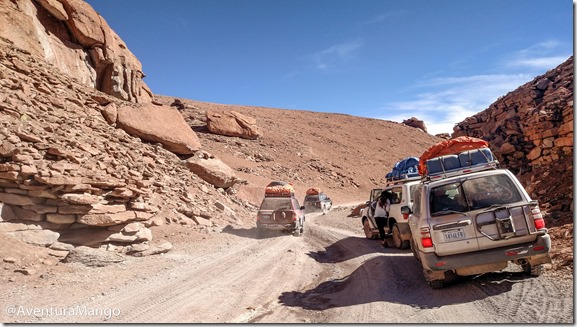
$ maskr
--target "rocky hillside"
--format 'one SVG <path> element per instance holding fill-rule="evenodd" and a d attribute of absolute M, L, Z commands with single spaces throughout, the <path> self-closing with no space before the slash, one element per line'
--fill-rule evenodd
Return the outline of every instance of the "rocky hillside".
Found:
<path fill-rule="evenodd" d="M 82 260 L 93 257 L 88 249 L 101 248 L 114 255 L 101 260 L 115 260 L 117 254 L 146 255 L 169 251 L 172 234 L 163 234 L 162 225 L 180 226 L 201 233 L 219 232 L 227 226 L 250 228 L 254 226 L 255 207 L 261 200 L 264 186 L 272 180 L 293 181 L 299 200 L 309 187 L 320 187 L 338 204 L 363 203 L 370 190 L 383 184 L 385 175 L 397 161 L 408 156 L 417 156 L 441 139 L 416 128 L 394 122 L 343 115 L 295 110 L 217 104 L 153 94 L 143 82 L 140 64 L 102 18 L 81 0 L 11 0 L 0 3 L 0 139 L 0 257 L 14 252 L 10 245 L 25 243 L 38 245 L 52 257 Z M 567 144 L 567 123 L 572 120 L 572 97 L 558 98 L 572 88 L 572 75 L 568 83 L 570 69 L 527 86 L 532 90 L 517 96 L 507 95 L 502 100 L 506 105 L 494 104 L 487 110 L 459 125 L 457 132 L 488 139 L 504 164 L 520 174 L 528 188 L 547 210 L 548 218 L 565 217 L 572 207 L 571 189 L 563 187 L 557 197 L 547 197 L 553 183 L 544 175 L 571 172 L 572 145 Z M 523 111 L 528 98 L 539 109 Z M 552 124 L 539 129 L 539 119 Z M 506 129 L 499 122 L 518 127 Z M 563 163 L 557 166 L 545 164 L 558 161 Z"/>
<path fill-rule="evenodd" d="M 562 225 L 572 220 L 573 206 L 573 129 L 574 122 L 573 101 L 573 57 L 570 57 L 566 62 L 503 96 L 485 110 L 456 125 L 452 137 L 466 135 L 481 138 L 489 142 L 501 164 L 515 173 L 520 179 L 532 197 L 539 200 L 543 209 L 549 213 L 549 225 Z"/>
<path fill-rule="evenodd" d="M 59 72 L 78 81 L 82 84 L 104 92 L 120 99 L 133 102 L 150 102 L 153 94 L 142 80 L 144 76 L 140 61 L 133 55 L 120 38 L 108 25 L 104 19 L 82 0 L 6 0 L 0 3 L 0 40 L 43 60 L 55 67 Z"/>

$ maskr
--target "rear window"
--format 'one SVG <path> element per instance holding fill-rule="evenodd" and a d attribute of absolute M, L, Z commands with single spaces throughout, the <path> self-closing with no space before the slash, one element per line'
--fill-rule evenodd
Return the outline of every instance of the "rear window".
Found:
<path fill-rule="evenodd" d="M 292 198 L 286 197 L 265 197 L 262 202 L 260 208 L 260 210 L 292 210 L 291 199 Z"/>
<path fill-rule="evenodd" d="M 306 201 L 311 202 L 318 202 L 320 200 L 319 195 L 307 195 L 305 198 L 305 203 Z"/>
<path fill-rule="evenodd" d="M 443 185 L 431 189 L 429 201 L 430 205 L 431 215 L 439 215 L 454 212 L 463 212 L 485 208 L 517 202 L 522 200 L 521 195 L 513 182 L 508 175 L 500 174 L 480 177 Z"/>
<path fill-rule="evenodd" d="M 515 184 L 508 175 L 501 174 L 481 177 L 476 179 L 466 180 L 463 184 L 463 188 L 469 204 L 472 210 L 489 207 L 495 205 L 506 204 L 521 201 L 522 197 Z"/>

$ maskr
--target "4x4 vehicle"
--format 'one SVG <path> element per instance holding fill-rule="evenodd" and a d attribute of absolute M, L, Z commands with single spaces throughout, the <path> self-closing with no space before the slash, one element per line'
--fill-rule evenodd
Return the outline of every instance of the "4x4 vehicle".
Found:
<path fill-rule="evenodd" d="M 291 184 L 283 182 L 272 182 L 265 188 L 265 196 L 257 213 L 257 230 L 261 233 L 267 230 L 277 230 L 291 232 L 296 236 L 300 236 L 303 234 L 305 221 L 304 206 L 300 206 L 294 194 L 294 189 Z"/>
<path fill-rule="evenodd" d="M 361 220 L 364 232 L 367 239 L 375 239 L 379 237 L 379 232 L 374 217 L 374 210 L 377 199 L 383 191 L 389 191 L 392 195 L 391 204 L 388 218 L 384 233 L 391 234 L 394 246 L 399 249 L 406 249 L 410 247 L 411 232 L 408 223 L 408 214 L 403 215 L 400 209 L 404 206 L 412 207 L 414 195 L 416 188 L 420 184 L 420 179 L 417 170 L 418 159 L 411 156 L 397 162 L 390 173 L 386 176 L 387 182 L 386 187 L 374 189 L 370 192 L 369 201 L 366 202 L 367 206 L 361 210 Z"/>
<path fill-rule="evenodd" d="M 306 193 L 303 203 L 306 213 L 320 211 L 324 214 L 332 208 L 332 200 L 324 193 L 317 188 L 310 188 Z"/>
<path fill-rule="evenodd" d="M 506 268 L 509 262 L 519 264 L 527 274 L 535 277 L 541 275 L 542 264 L 551 262 L 549 254 L 551 242 L 537 201 L 532 200 L 516 177 L 509 170 L 497 168 L 497 162 L 488 148 L 482 148 L 459 152 L 458 154 L 437 156 L 430 160 L 425 156 L 421 157 L 420 169 L 424 178 L 417 188 L 412 209 L 407 206 L 402 208 L 403 213 L 410 214 L 409 223 L 412 234 L 411 245 L 414 255 L 422 265 L 424 277 L 432 288 L 442 288 L 446 281 L 456 275 L 466 276 L 502 270 Z"/>
<path fill-rule="evenodd" d="M 416 188 L 421 182 L 415 179 L 408 181 L 400 181 L 387 184 L 384 188 L 378 188 L 371 190 L 369 201 L 366 202 L 367 206 L 361 210 L 361 220 L 364 232 L 367 239 L 378 239 L 379 233 L 374 216 L 374 206 L 377 199 L 383 191 L 390 191 L 393 196 L 391 203 L 388 220 L 385 229 L 385 233 L 392 234 L 393 246 L 399 249 L 406 249 L 410 247 L 411 232 L 408 223 L 408 215 L 402 215 L 401 208 L 405 206 L 412 207 L 414 195 Z"/>

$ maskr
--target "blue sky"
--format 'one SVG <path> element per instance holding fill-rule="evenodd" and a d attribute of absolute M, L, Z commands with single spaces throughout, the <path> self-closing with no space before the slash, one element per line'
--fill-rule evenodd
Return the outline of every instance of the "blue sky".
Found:
<path fill-rule="evenodd" d="M 568 0 L 239 0 L 87 0 L 100 13 L 142 63 L 147 85 L 157 94 L 217 103 L 341 113 L 400 122 L 413 116 L 424 120 L 430 133 L 452 132 L 453 124 L 485 109 L 499 97 L 566 61 L 573 53 L 573 2 Z"/>

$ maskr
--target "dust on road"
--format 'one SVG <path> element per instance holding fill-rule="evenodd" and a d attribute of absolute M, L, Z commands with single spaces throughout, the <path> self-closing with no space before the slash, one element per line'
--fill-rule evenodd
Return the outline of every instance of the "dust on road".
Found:
<path fill-rule="evenodd" d="M 512 267 L 505 271 L 460 279 L 446 288 L 433 291 L 424 280 L 419 265 L 409 250 L 383 249 L 378 242 L 365 239 L 358 218 L 347 217 L 351 207 L 337 207 L 326 215 L 314 214 L 307 215 L 304 236 L 298 237 L 278 232 L 260 238 L 254 228 L 224 228 L 222 232 L 189 242 L 184 242 L 164 256 L 137 259 L 104 268 L 87 268 L 75 273 L 52 277 L 55 282 L 45 287 L 12 288 L 0 297 L 2 307 L 44 308 L 48 307 L 92 309 L 96 314 L 48 315 L 10 314 L 3 312 L 2 322 L 89 323 L 108 322 L 117 323 L 573 323 L 573 276 L 564 278 L 545 273 L 537 278 L 528 278 Z M 109 316 L 94 310 L 108 308 Z"/>

